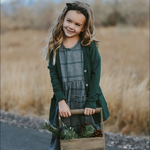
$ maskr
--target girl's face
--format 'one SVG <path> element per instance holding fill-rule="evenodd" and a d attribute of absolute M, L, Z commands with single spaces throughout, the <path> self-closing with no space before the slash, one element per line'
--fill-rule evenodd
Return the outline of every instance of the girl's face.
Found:
<path fill-rule="evenodd" d="M 81 31 L 82 33 L 84 29 L 84 25 L 86 21 L 86 17 L 81 13 L 77 13 L 77 11 L 73 10 L 69 10 L 66 14 L 65 18 L 64 19 L 63 26 L 64 36 L 67 38 L 75 38 L 75 37 L 79 38 L 79 35 Z"/>

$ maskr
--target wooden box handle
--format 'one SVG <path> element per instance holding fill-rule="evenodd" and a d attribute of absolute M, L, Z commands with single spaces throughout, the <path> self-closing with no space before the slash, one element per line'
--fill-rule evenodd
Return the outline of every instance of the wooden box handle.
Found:
<path fill-rule="evenodd" d="M 103 138 L 104 136 L 104 129 L 103 116 L 103 112 L 101 106 L 100 108 L 96 108 L 95 111 L 95 113 L 97 113 L 101 112 L 101 123 Z M 70 110 L 71 114 L 72 115 L 84 114 L 84 109 L 74 109 Z M 61 120 L 60 112 L 59 114 L 58 114 L 59 116 L 58 115 L 59 119 L 60 120 Z M 59 124 L 61 126 L 62 126 L 60 121 L 59 120 Z"/>

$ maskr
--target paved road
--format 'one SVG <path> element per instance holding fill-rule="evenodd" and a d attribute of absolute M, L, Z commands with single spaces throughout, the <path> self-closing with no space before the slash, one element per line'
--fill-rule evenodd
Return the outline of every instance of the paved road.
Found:
<path fill-rule="evenodd" d="M 1 123 L 1 141 L 0 145 L 1 145 L 0 149 L 3 150 L 49 150 L 49 143 L 51 138 L 51 134 L 41 132 L 31 129 L 24 129 L 23 127 L 19 127 L 11 125 L 5 123 Z M 124 150 L 122 149 L 107 147 L 107 145 L 105 150 Z"/>

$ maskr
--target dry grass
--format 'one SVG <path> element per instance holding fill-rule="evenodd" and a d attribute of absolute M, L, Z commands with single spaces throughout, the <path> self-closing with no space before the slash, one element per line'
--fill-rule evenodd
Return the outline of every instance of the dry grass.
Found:
<path fill-rule="evenodd" d="M 101 75 L 101 80 L 100 84 L 105 97 L 107 101 L 111 116 L 105 123 L 106 131 L 113 132 L 119 132 L 125 134 L 136 135 L 141 134 L 148 135 L 150 130 L 149 125 L 149 101 L 148 97 L 149 87 L 149 77 L 148 73 L 149 69 L 148 62 L 149 58 L 148 51 L 149 46 L 148 37 L 149 36 L 148 29 L 132 28 L 123 28 L 117 27 L 115 28 L 102 28 L 96 29 L 97 37 L 101 42 L 99 48 L 100 54 L 102 58 Z M 47 67 L 47 62 L 42 59 L 41 55 L 39 55 L 39 51 L 44 45 L 41 43 L 37 45 L 40 40 L 46 37 L 46 31 L 21 30 L 13 31 L 2 34 L 1 56 L 1 109 L 17 114 L 35 116 L 42 118 L 48 119 L 50 103 L 50 100 L 53 94 L 50 80 L 49 71 Z"/>

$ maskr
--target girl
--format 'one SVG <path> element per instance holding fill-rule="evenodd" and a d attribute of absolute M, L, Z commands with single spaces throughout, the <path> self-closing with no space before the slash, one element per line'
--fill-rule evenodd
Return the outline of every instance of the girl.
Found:
<path fill-rule="evenodd" d="M 89 5 L 80 1 L 76 1 L 72 3 L 67 3 L 63 10 L 59 16 L 52 30 L 52 34 L 49 39 L 46 49 L 46 53 L 45 57 L 48 62 L 48 68 L 50 71 L 51 83 L 52 83 L 54 95 L 51 101 L 49 120 L 52 124 L 58 127 L 59 126 L 58 117 L 58 113 L 60 113 L 61 118 L 64 123 L 68 127 L 73 127 L 76 133 L 78 134 L 82 125 L 86 122 L 101 130 L 100 117 L 100 113 L 95 113 L 95 108 L 102 107 L 103 111 L 103 115 L 104 121 L 110 116 L 104 96 L 99 85 L 100 81 L 101 62 L 101 58 L 97 48 L 98 42 L 95 38 L 94 33 L 94 21 L 93 12 Z M 60 150 L 60 139 L 52 134 L 50 145 L 50 150 Z M 70 109 L 84 109 L 84 115 L 71 115 Z"/>

